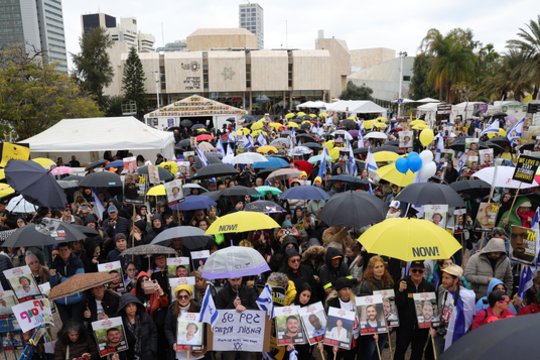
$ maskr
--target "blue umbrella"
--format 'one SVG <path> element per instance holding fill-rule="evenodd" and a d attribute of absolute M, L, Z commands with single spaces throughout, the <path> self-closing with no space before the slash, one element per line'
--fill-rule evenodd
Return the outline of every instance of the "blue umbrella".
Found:
<path fill-rule="evenodd" d="M 281 195 L 280 194 L 280 199 L 288 200 L 288 199 L 311 200 L 328 200 L 330 197 L 325 191 L 317 187 L 313 186 L 297 186 L 291 188 L 286 191 Z"/>
<path fill-rule="evenodd" d="M 274 169 L 283 168 L 289 166 L 289 163 L 285 160 L 279 157 L 267 157 L 268 161 L 266 162 L 254 162 L 252 168 L 255 169 Z"/>
<path fill-rule="evenodd" d="M 111 162 L 106 165 L 105 168 L 108 169 L 112 167 L 116 168 L 123 167 L 124 165 L 123 160 L 119 159 Z"/>
<path fill-rule="evenodd" d="M 191 196 L 187 196 L 184 201 L 177 204 L 171 206 L 171 209 L 174 210 L 188 211 L 195 210 L 206 209 L 216 204 L 216 202 L 207 196 L 197 195 L 193 195 Z"/>

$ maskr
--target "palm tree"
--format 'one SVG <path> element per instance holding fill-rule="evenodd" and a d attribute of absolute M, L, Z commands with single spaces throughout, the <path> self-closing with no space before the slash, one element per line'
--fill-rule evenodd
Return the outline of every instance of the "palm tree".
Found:
<path fill-rule="evenodd" d="M 510 50 L 497 61 L 497 65 L 492 76 L 485 77 L 479 88 L 480 92 L 486 95 L 491 99 L 504 99 L 510 92 L 514 92 L 514 98 L 521 99 L 525 93 L 531 91 L 531 84 L 528 79 L 527 67 L 523 65 L 526 61 L 526 56 L 522 51 L 514 49 L 508 49 Z"/>

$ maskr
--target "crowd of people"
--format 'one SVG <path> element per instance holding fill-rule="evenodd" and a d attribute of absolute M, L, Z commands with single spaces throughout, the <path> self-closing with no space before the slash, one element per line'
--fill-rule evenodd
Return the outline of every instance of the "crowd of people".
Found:
<path fill-rule="evenodd" d="M 189 225 L 206 231 L 220 216 L 244 210 L 257 196 L 218 196 L 215 206 L 191 211 L 171 210 L 165 198 L 152 197 L 151 202 L 139 206 L 125 201 L 121 194 L 83 187 L 66 191 L 70 203 L 63 209 L 40 208 L 32 214 L 18 214 L 7 212 L 5 200 L 0 203 L 0 226 L 5 230 L 19 228 L 48 219 L 90 227 L 98 233 L 83 240 L 51 246 L 3 248 L 0 254 L 0 281 L 5 292 L 13 287 L 19 300 L 30 294 L 29 279 L 22 277 L 16 290 L 1 271 L 27 265 L 37 285 L 49 283 L 52 288 L 77 274 L 97 272 L 100 264 L 120 261 L 123 279 L 53 301 L 61 324 L 52 355 L 37 350 L 33 358 L 68 359 L 98 359 L 102 350 L 93 335 L 92 322 L 118 317 L 122 320 L 128 350 L 116 352 L 121 336 L 113 331 L 106 333 L 112 359 L 235 359 L 252 359 L 263 355 L 236 351 L 209 352 L 207 345 L 182 347 L 178 343 L 178 322 L 182 314 L 199 312 L 208 286 L 218 309 L 258 310 L 257 299 L 265 284 L 271 284 L 277 293 L 280 288 L 283 296 L 274 295 L 275 306 L 307 306 L 321 302 L 325 310 L 336 308 L 354 312 L 355 319 L 350 330 L 340 318 L 325 332 L 320 318 L 310 315 L 308 327 L 292 317 L 284 335 L 293 339 L 304 326 L 319 343 L 279 346 L 273 345 L 268 355 L 278 359 L 324 355 L 336 359 L 378 359 L 382 355 L 396 359 L 432 359 L 441 354 L 466 333 L 486 324 L 511 317 L 540 312 L 540 276 L 533 275 L 533 285 L 521 296 L 517 295 L 521 264 L 513 260 L 510 244 L 515 241 L 511 226 L 532 227 L 534 192 L 530 191 L 513 203 L 515 194 L 507 189 L 497 189 L 492 202 L 500 205 L 495 223 L 490 229 L 480 228 L 476 222 L 481 196 L 464 195 L 467 208 L 455 217 L 452 232 L 464 247 L 452 258 L 409 262 L 368 253 L 356 239 L 365 229 L 346 228 L 325 224 L 320 218 L 325 200 L 296 201 L 279 199 L 278 193 L 267 192 L 260 197 L 282 206 L 286 211 L 270 214 L 281 226 L 275 229 L 213 236 L 207 244 L 198 248 L 186 247 L 181 238 L 172 239 L 169 245 L 179 257 L 191 257 L 192 251 L 209 250 L 210 254 L 231 244 L 255 248 L 264 258 L 272 271 L 258 275 L 210 281 L 202 277 L 200 263 L 176 269 L 175 277 L 194 277 L 194 285 L 181 284 L 171 289 L 166 255 L 121 256 L 126 249 L 149 243 L 167 228 Z M 181 179 L 186 183 L 198 183 L 201 188 L 185 187 L 185 196 L 226 189 L 241 185 L 249 187 L 272 186 L 281 192 L 293 186 L 312 185 L 332 195 L 348 191 L 369 191 L 384 201 L 388 207 L 387 218 L 422 216 L 422 211 L 395 199 L 402 187 L 383 181 L 373 182 L 367 169 L 351 174 L 346 159 L 340 155 L 321 173 L 317 163 L 310 169 L 302 168 L 298 177 L 267 180 L 268 172 L 248 165 L 237 165 L 238 175 L 196 179 L 192 178 L 202 166 L 196 154 L 183 157 L 183 152 L 194 149 L 178 148 L 177 159 L 156 158 L 155 165 L 167 160 L 189 162 L 189 174 Z M 327 121 L 313 118 L 306 127 L 296 129 L 292 136 L 305 135 L 323 145 L 332 139 L 336 147 L 349 140 L 332 134 L 341 127 L 339 119 Z M 466 164 L 458 168 L 456 155 L 454 160 L 442 157 L 435 175 L 428 180 L 444 184 L 467 180 L 474 174 Z M 356 297 L 370 296 L 390 290 L 395 296 L 383 300 L 384 317 L 380 317 L 376 306 L 366 307 L 365 314 L 357 313 Z M 284 124 L 282 129 L 270 126 L 269 118 L 262 128 L 267 143 L 281 137 L 284 130 L 290 138 L 289 128 Z M 182 342 L 187 345 L 205 331 L 197 323 L 188 323 Z M 214 132 L 213 146 L 219 140 L 233 147 L 233 127 Z M 202 132 L 184 128 L 175 130 L 177 142 L 196 136 Z M 495 156 L 511 164 L 517 157 L 511 145 Z M 349 174 L 366 181 L 355 184 L 330 179 L 339 174 Z M 281 156 L 291 168 L 299 166 L 293 161 L 310 156 L 290 154 L 285 150 Z M 354 148 L 382 145 L 381 140 L 372 140 L 372 145 L 356 137 L 351 142 Z M 397 127 L 407 128 L 406 120 L 388 131 L 389 141 L 399 139 Z M 414 294 L 435 293 L 435 301 L 418 302 Z M 348 349 L 323 341 L 324 336 L 342 343 L 350 340 Z M 438 223 L 443 219 L 454 218 L 454 214 L 438 214 L 428 220 Z M 470 131 L 458 123 L 453 131 L 457 137 Z M 409 150 L 421 147 L 416 130 Z M 122 159 L 126 155 L 107 153 L 108 161 Z M 103 200 L 103 212 L 99 212 L 96 198 Z M 364 161 L 367 153 L 360 151 L 355 155 Z M 384 328 L 385 333 L 361 330 Z M 446 137 L 444 142 L 449 146 L 455 138 Z M 73 156 L 70 164 L 80 165 Z M 10 345 L 3 336 L 2 346 Z M 435 143 L 427 148 L 436 150 Z"/>

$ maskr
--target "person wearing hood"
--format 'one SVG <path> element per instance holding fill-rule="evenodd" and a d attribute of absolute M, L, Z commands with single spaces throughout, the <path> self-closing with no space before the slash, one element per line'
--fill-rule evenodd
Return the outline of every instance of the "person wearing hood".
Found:
<path fill-rule="evenodd" d="M 157 356 L 157 332 L 154 323 L 150 317 L 146 312 L 143 305 L 137 297 L 129 293 L 125 293 L 120 299 L 118 307 L 118 313 L 121 317 L 125 331 L 128 347 L 127 351 L 120 353 L 120 359 L 152 360 Z"/>
<path fill-rule="evenodd" d="M 159 284 L 154 284 L 155 286 L 154 291 L 150 292 L 150 290 L 143 288 L 143 282 L 150 280 L 150 276 L 146 272 L 142 271 L 137 275 L 137 280 L 136 285 L 131 291 L 132 294 L 136 296 L 143 305 L 149 315 L 153 318 L 155 312 L 157 312 L 160 308 L 165 309 L 168 307 L 169 303 L 168 295 L 164 291 Z"/>
<path fill-rule="evenodd" d="M 490 293 L 496 290 L 499 290 L 508 293 L 508 290 L 503 282 L 499 279 L 493 278 L 489 283 L 487 288 L 486 295 L 480 298 L 476 303 L 475 310 L 475 314 L 489 307 L 489 303 L 488 298 Z M 509 310 L 515 315 L 517 315 L 517 310 L 511 302 L 509 305 Z"/>
<path fill-rule="evenodd" d="M 497 225 L 498 227 L 503 228 L 510 234 L 511 226 L 522 226 L 527 228 L 531 227 L 532 220 L 534 216 L 534 210 L 532 210 L 532 205 L 530 200 L 526 197 L 519 197 L 515 202 L 514 206 L 511 209 L 504 212 Z"/>
<path fill-rule="evenodd" d="M 304 284 L 309 284 L 313 289 L 317 284 L 311 268 L 301 263 L 301 256 L 295 248 L 289 248 L 285 252 L 284 262 L 279 271 L 283 273 L 287 276 L 289 280 L 293 282 L 296 288 L 298 289 L 302 288 Z M 318 298 L 317 294 L 313 294 L 314 298 Z"/>
<path fill-rule="evenodd" d="M 320 272 L 320 282 L 324 290 L 327 294 L 331 293 L 334 288 L 334 283 L 336 279 L 343 277 L 350 279 L 354 287 L 357 283 L 357 279 L 352 279 L 352 276 L 350 274 L 349 269 L 343 260 L 344 257 L 341 251 L 333 247 L 328 247 L 326 252 L 325 259 L 325 264 L 321 267 Z"/>
<path fill-rule="evenodd" d="M 149 238 L 146 229 L 147 224 L 145 220 L 139 220 L 134 222 L 131 232 L 130 237 L 134 240 L 135 244 L 135 246 L 149 244 L 151 240 Z"/>
<path fill-rule="evenodd" d="M 160 233 L 164 230 L 165 230 L 165 226 L 164 226 L 162 217 L 160 214 L 156 213 L 156 214 L 152 215 L 152 223 L 150 231 L 148 231 L 147 238 L 148 243 L 149 243 Z"/>
<path fill-rule="evenodd" d="M 82 259 L 86 273 L 98 272 L 98 266 L 101 255 L 101 242 L 93 239 L 88 239 L 85 246 L 85 252 Z"/>
<path fill-rule="evenodd" d="M 504 240 L 499 238 L 492 238 L 482 250 L 471 256 L 467 263 L 465 270 L 465 277 L 475 292 L 477 299 L 487 292 L 488 285 L 493 278 L 499 279 L 504 283 L 507 290 L 507 294 L 510 295 L 512 291 L 513 279 L 511 264 L 510 260 L 506 254 Z"/>
<path fill-rule="evenodd" d="M 93 337 L 89 334 L 84 326 L 81 322 L 71 321 L 64 323 L 58 335 L 58 338 L 54 346 L 54 360 L 77 359 L 81 359 L 96 360 L 100 359 L 98 352 L 98 348 L 94 341 Z"/>

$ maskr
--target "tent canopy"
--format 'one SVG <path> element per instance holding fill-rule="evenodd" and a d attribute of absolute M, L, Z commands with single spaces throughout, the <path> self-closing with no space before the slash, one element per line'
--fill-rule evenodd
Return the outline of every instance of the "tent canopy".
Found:
<path fill-rule="evenodd" d="M 174 135 L 170 132 L 166 132 L 150 127 L 133 117 L 104 117 L 97 118 L 64 119 L 46 130 L 30 138 L 20 141 L 29 144 L 32 154 L 40 153 L 55 154 L 62 153 L 77 154 L 79 159 L 83 161 L 95 160 L 90 157 L 91 152 L 130 150 L 136 155 L 141 153 L 146 159 L 159 153 L 171 159 L 174 154 Z"/>
<path fill-rule="evenodd" d="M 304 103 L 297 105 L 297 108 L 317 108 L 319 109 L 324 108 L 328 105 L 324 102 L 319 100 L 317 101 L 308 101 Z"/>
<path fill-rule="evenodd" d="M 386 109 L 378 105 L 371 101 L 363 100 L 341 100 L 327 105 L 327 110 L 337 112 L 360 113 L 386 113 Z"/>
<path fill-rule="evenodd" d="M 416 100 L 416 102 L 421 103 L 437 103 L 441 102 L 439 100 L 427 97 L 428 98 L 419 99 L 421 100 Z"/>

